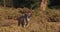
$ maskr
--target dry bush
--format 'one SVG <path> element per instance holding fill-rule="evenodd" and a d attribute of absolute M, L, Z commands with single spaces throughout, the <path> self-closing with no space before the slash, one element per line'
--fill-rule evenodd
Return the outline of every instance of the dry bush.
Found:
<path fill-rule="evenodd" d="M 60 11 L 59 10 L 55 10 L 51 9 L 53 10 L 46 11 L 46 15 L 48 20 L 48 22 L 60 22 Z"/>

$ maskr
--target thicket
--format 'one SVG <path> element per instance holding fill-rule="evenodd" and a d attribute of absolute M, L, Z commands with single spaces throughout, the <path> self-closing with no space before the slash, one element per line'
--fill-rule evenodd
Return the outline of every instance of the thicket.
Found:
<path fill-rule="evenodd" d="M 41 0 L 5 0 L 5 3 L 7 7 L 12 7 L 19 8 L 22 7 L 20 8 L 25 7 L 34 9 L 39 7 Z M 3 6 L 4 4 L 4 0 L 0 0 L 0 6 Z"/>

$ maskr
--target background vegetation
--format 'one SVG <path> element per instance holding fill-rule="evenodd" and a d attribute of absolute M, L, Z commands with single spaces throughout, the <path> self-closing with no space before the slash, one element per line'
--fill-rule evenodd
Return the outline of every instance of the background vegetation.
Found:
<path fill-rule="evenodd" d="M 13 5 L 12 2 L 9 1 L 9 3 L 8 3 L 8 0 L 6 0 L 8 4 L 7 4 L 7 7 L 5 8 L 3 7 L 3 1 L 2 0 L 0 0 L 0 4 L 1 6 L 0 6 L 0 32 L 59 32 L 60 31 L 60 9 L 55 9 L 53 8 L 53 9 L 51 9 L 49 8 L 46 10 L 45 11 L 41 11 L 39 7 L 40 4 L 39 3 L 41 2 L 39 0 L 21 0 L 22 2 L 20 3 L 18 2 L 19 0 L 16 2 L 16 0 L 14 1 L 14 6 L 15 8 L 13 8 Z M 27 7 L 30 8 L 32 7 L 32 9 L 34 8 L 34 11 L 33 10 L 32 16 L 30 22 L 29 23 L 28 26 L 26 26 L 25 28 L 23 28 L 21 26 L 17 26 L 17 22 L 19 22 L 14 18 L 19 17 L 23 15 L 19 11 L 25 11 L 25 10 L 28 10 Z M 24 4 L 27 4 L 27 7 Z M 22 7 L 25 7 L 25 8 L 22 8 Z M 16 7 L 18 6 L 19 8 Z M 27 3 L 25 3 L 27 1 Z M 17 6 L 15 6 L 16 4 Z M 36 7 L 38 7 L 37 9 Z M 11 19 L 9 19 L 10 17 Z M 10 6 L 10 5 L 12 5 Z M 31 5 L 33 5 L 31 6 Z M 26 9 L 24 10 L 24 9 Z M 31 2 L 30 2 L 31 1 Z M 50 2 L 49 2 L 50 3 Z M 9 3 L 10 3 L 10 4 Z M 16 3 L 17 3 L 17 4 Z M 32 4 L 31 3 L 32 3 Z M 38 5 L 37 5 L 38 4 Z M 49 6 L 50 7 L 50 6 Z M 17 9 L 16 8 L 17 8 Z M 36 8 L 36 9 L 35 8 Z"/>

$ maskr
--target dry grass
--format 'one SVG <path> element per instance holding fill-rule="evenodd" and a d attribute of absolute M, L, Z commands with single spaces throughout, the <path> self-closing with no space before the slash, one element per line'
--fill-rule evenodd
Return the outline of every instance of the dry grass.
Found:
<path fill-rule="evenodd" d="M 18 12 L 24 9 L 18 8 L 19 9 L 12 8 L 8 8 L 4 9 L 2 6 L 0 9 L 0 32 L 58 32 L 60 29 L 60 23 L 59 23 L 60 20 L 60 10 L 50 9 L 49 9 L 45 11 L 40 11 L 39 9 L 34 11 L 32 14 L 33 14 L 29 23 L 28 26 L 27 26 L 24 28 L 20 27 L 22 26 L 18 27 L 17 24 L 17 20 L 14 20 L 14 17 L 17 16 L 18 17 L 22 15 L 22 14 Z M 56 19 L 58 19 L 59 21 L 58 21 L 56 20 L 58 22 L 48 22 L 53 20 L 50 20 L 49 16 L 50 17 L 54 19 L 54 20 Z M 13 19 L 8 19 L 8 16 L 11 16 L 12 18 Z M 57 17 L 52 17 L 55 16 Z"/>

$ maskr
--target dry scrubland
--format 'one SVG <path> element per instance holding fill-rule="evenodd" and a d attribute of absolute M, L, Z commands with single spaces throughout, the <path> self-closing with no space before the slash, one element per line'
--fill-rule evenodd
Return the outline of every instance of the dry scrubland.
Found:
<path fill-rule="evenodd" d="M 37 9 L 34 11 L 33 11 L 31 19 L 27 27 L 23 28 L 20 26 L 18 28 L 17 24 L 17 20 L 15 20 L 15 18 L 23 15 L 20 13 L 18 12 L 24 9 L 19 8 L 18 9 L 12 8 L 5 8 L 5 10 L 2 6 L 0 9 L 0 32 L 59 32 L 60 28 L 60 10 L 54 9 L 48 9 L 45 11 L 41 11 L 38 9 Z M 8 16 L 12 18 L 13 19 L 8 19 Z M 50 22 L 52 21 L 56 21 L 57 22 Z M 26 8 L 26 10 L 27 10 L 27 9 Z M 53 19 L 54 20 L 52 20 L 52 19 Z"/>

